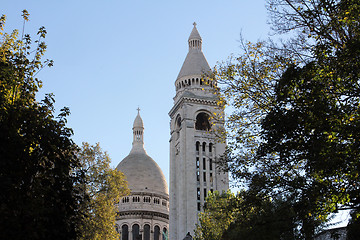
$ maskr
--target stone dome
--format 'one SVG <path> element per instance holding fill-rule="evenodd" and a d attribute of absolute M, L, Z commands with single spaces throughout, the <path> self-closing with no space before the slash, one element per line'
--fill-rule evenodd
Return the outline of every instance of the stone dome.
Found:
<path fill-rule="evenodd" d="M 156 162 L 149 156 L 147 154 L 144 148 L 143 133 L 143 122 L 138 109 L 138 113 L 134 121 L 133 128 L 133 144 L 132 148 L 128 156 L 126 157 L 118 164 L 117 169 L 125 174 L 128 182 L 128 186 L 132 192 L 141 192 L 156 193 L 164 195 L 168 195 L 168 188 L 165 177 L 162 171 Z"/>
<path fill-rule="evenodd" d="M 117 169 L 125 174 L 128 182 L 128 186 L 132 192 L 147 192 L 164 194 L 168 195 L 168 189 L 164 174 L 163 173 L 158 165 L 151 157 L 146 154 L 145 150 L 141 151 L 132 152 L 126 157 L 118 164 Z"/>

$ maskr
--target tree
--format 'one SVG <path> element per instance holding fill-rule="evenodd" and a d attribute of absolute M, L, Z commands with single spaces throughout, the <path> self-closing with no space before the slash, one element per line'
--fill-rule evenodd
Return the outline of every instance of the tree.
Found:
<path fill-rule="evenodd" d="M 231 207 L 231 202 L 237 199 L 235 195 L 229 191 L 220 195 L 216 190 L 214 193 L 209 192 L 206 199 L 206 203 L 204 207 L 204 212 L 199 213 L 199 223 L 196 227 L 195 234 L 195 239 L 202 240 L 202 239 L 213 240 L 221 239 L 223 232 L 228 229 L 230 224 L 235 218 L 236 210 L 234 207 Z"/>
<path fill-rule="evenodd" d="M 82 196 L 73 185 L 81 180 L 81 175 L 73 175 L 73 170 L 80 164 L 75 154 L 77 148 L 71 139 L 72 130 L 66 127 L 66 117 L 69 113 L 68 108 L 63 108 L 58 116 L 54 116 L 54 100 L 53 95 L 49 94 L 40 102 L 36 101 L 35 96 L 42 83 L 36 76 L 43 67 L 52 65 L 52 60 L 41 61 L 47 46 L 43 43 L 46 33 L 45 27 L 41 27 L 38 32 L 38 40 L 34 41 L 36 49 L 32 50 L 32 42 L 29 34 L 23 34 L 19 39 L 17 29 L 10 34 L 4 33 L 5 16 L 0 17 L 0 25 L 2 38 L 0 46 L 0 184 L 1 193 L 0 200 L 0 239 L 75 239 L 77 235 L 76 225 L 81 219 L 79 202 L 83 201 Z M 28 19 L 28 13 L 25 9 L 22 14 L 25 23 Z"/>
<path fill-rule="evenodd" d="M 304 239 L 312 239 L 317 227 L 328 219 L 329 214 L 344 209 L 352 209 L 359 213 L 360 184 L 358 179 L 359 173 L 359 116 L 360 42 L 360 5 L 358 1 L 348 0 L 270 0 L 268 4 L 274 32 L 282 34 L 287 33 L 292 34 L 289 40 L 280 45 L 270 40 L 261 45 L 248 43 L 244 45 L 245 54 L 234 61 L 223 65 L 213 74 L 225 85 L 220 92 L 219 103 L 225 102 L 236 110 L 228 119 L 227 125 L 230 130 L 230 146 L 225 159 L 230 161 L 230 169 L 235 177 L 241 181 L 256 196 L 282 197 L 293 201 L 293 207 Z"/>
<path fill-rule="evenodd" d="M 222 159 L 225 167 L 231 171 L 234 177 L 245 180 L 251 177 L 252 173 L 248 171 L 254 163 L 256 152 L 260 142 L 261 132 L 261 122 L 269 111 L 274 99 L 274 88 L 277 79 L 279 79 L 289 63 L 294 62 L 290 57 L 280 53 L 270 47 L 268 43 L 264 41 L 258 42 L 254 44 L 241 39 L 241 48 L 242 52 L 240 56 L 232 57 L 226 62 L 215 66 L 212 77 L 221 87 L 217 89 L 218 101 L 219 107 L 228 107 L 233 111 L 225 119 L 226 131 L 219 133 L 220 140 L 227 141 L 227 146 L 226 158 Z"/>
<path fill-rule="evenodd" d="M 80 239 L 90 239 L 94 240 L 99 239 L 119 239 L 119 234 L 115 231 L 116 206 L 120 199 L 122 197 L 130 193 L 123 173 L 115 169 L 110 169 L 110 159 L 107 153 L 102 151 L 99 144 L 94 145 L 90 145 L 87 143 L 83 143 L 81 149 L 78 153 L 78 157 L 81 162 L 81 167 L 78 171 L 83 171 L 85 175 L 85 181 L 84 185 L 80 186 L 85 192 L 89 199 L 83 203 L 83 210 L 85 217 L 80 227 L 81 235 Z"/>
<path fill-rule="evenodd" d="M 261 158 L 269 160 L 276 158 L 282 163 L 289 163 L 293 168 L 298 167 L 298 174 L 296 178 L 303 183 L 297 187 L 312 197 L 315 204 L 308 214 L 317 213 L 319 218 L 323 218 L 329 214 L 344 209 L 353 209 L 358 212 L 360 205 L 359 158 L 359 125 L 360 121 L 359 94 L 360 65 L 358 60 L 360 56 L 360 5 L 358 1 L 323 1 L 306 2 L 302 1 L 285 1 L 287 6 L 281 7 L 278 14 L 273 15 L 279 27 L 282 20 L 287 19 L 292 29 L 300 29 L 312 39 L 312 60 L 301 65 L 291 66 L 277 83 L 275 105 L 263 122 L 264 132 L 264 142 L 259 153 Z M 275 1 L 275 6 L 279 6 L 282 1 Z M 281 118 L 281 127 L 278 125 Z M 291 169 L 284 167 L 285 171 Z"/>
<path fill-rule="evenodd" d="M 255 197 L 255 198 L 248 196 L 246 191 L 241 191 L 236 195 L 230 192 L 224 193 L 220 195 L 216 192 L 213 194 L 209 193 L 203 212 L 199 214 L 199 224 L 196 229 L 195 234 L 197 239 L 217 240 L 218 239 L 266 239 L 270 240 L 287 239 L 295 239 L 299 236 L 295 219 L 296 219 L 290 203 L 281 199 L 275 199 Z"/>

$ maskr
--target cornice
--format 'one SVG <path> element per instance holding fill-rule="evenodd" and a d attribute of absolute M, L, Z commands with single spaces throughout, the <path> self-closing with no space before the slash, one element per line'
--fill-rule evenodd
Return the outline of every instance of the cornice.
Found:
<path fill-rule="evenodd" d="M 179 107 L 185 103 L 194 103 L 204 105 L 217 106 L 217 101 L 215 100 L 206 99 L 202 98 L 186 97 L 183 96 L 176 102 L 172 109 L 168 113 L 171 118 L 172 118 L 174 114 L 179 108 Z"/>
<path fill-rule="evenodd" d="M 169 214 L 162 213 L 154 211 L 135 210 L 132 210 L 128 211 L 116 212 L 116 220 L 124 219 L 129 218 L 134 218 L 135 215 L 137 219 L 138 218 L 141 217 L 141 218 L 145 218 L 149 219 L 150 218 L 152 219 L 157 217 L 160 218 L 164 219 L 167 223 L 169 219 Z"/>

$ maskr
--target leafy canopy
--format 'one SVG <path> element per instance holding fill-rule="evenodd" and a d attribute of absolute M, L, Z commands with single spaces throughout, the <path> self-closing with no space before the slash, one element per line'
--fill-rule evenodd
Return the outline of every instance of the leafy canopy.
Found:
<path fill-rule="evenodd" d="M 0 210 L 1 217 L 0 224 L 0 239 L 75 239 L 77 235 L 76 224 L 81 218 L 79 203 L 83 200 L 81 195 L 73 185 L 81 180 L 81 176 L 74 175 L 73 171 L 80 163 L 75 155 L 77 147 L 71 139 L 72 130 L 66 127 L 66 117 L 69 113 L 68 108 L 63 108 L 58 116 L 54 116 L 54 100 L 53 95 L 49 94 L 40 102 L 36 101 L 35 96 L 42 83 L 36 76 L 44 67 L 53 65 L 51 60 L 41 60 L 47 47 L 43 41 L 46 34 L 45 28 L 41 27 L 38 32 L 38 39 L 33 43 L 29 35 L 22 33 L 20 38 L 17 29 L 10 34 L 2 32 L 6 18 L 3 14 L 0 19 L 0 34 L 2 38 L 0 44 L 0 179 L 1 183 Z M 23 14 L 24 23 L 29 20 L 29 13 L 24 9 Z"/>
<path fill-rule="evenodd" d="M 358 216 L 360 199 L 359 168 L 359 135 L 360 33 L 360 2 L 352 0 L 269 0 L 267 4 L 273 31 L 278 34 L 286 34 L 287 39 L 277 43 L 271 39 L 253 44 L 242 40 L 242 55 L 220 65 L 214 70 L 214 78 L 220 83 L 219 96 L 219 106 L 224 104 L 233 111 L 226 121 L 227 132 L 224 138 L 228 139 L 229 147 L 223 160 L 239 184 L 247 188 L 246 198 L 261 197 L 287 200 L 295 214 L 296 222 L 304 239 L 312 239 L 318 227 L 329 219 L 329 215 L 343 209 L 354 209 L 353 217 Z"/>
<path fill-rule="evenodd" d="M 90 145 L 87 143 L 83 143 L 81 148 L 77 155 L 81 163 L 81 167 L 80 171 L 84 171 L 85 184 L 81 186 L 85 192 L 89 197 L 88 201 L 83 203 L 83 209 L 85 217 L 80 227 L 81 229 L 81 237 L 78 239 L 100 239 L 119 239 L 119 236 L 115 229 L 115 225 L 117 204 L 123 196 L 129 194 L 129 188 L 128 190 L 124 174 L 117 170 L 110 167 L 110 163 L 111 161 L 107 153 L 102 151 L 99 144 L 94 145 Z"/>

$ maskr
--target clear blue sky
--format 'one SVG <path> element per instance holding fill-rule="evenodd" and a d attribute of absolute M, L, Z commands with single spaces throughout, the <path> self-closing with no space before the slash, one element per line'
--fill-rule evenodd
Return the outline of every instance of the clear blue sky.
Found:
<path fill-rule="evenodd" d="M 34 35 L 39 27 L 45 26 L 48 33 L 46 39 L 48 47 L 46 58 L 54 59 L 54 67 L 45 69 L 38 75 L 45 85 L 38 96 L 40 99 L 45 93 L 55 93 L 57 110 L 66 105 L 71 109 L 71 115 L 68 119 L 68 124 L 74 131 L 74 141 L 79 144 L 84 141 L 92 143 L 100 142 L 103 149 L 107 151 L 112 159 L 112 166 L 116 166 L 130 152 L 132 140 L 132 124 L 137 112 L 135 108 L 140 107 L 145 127 L 145 147 L 148 153 L 160 166 L 168 180 L 169 152 L 169 118 L 168 113 L 172 106 L 175 93 L 174 83 L 188 50 L 187 40 L 195 21 L 203 40 L 203 51 L 211 67 L 219 61 L 226 60 L 230 54 L 239 52 L 238 43 L 241 30 L 247 39 L 254 40 L 266 37 L 269 31 L 264 1 L 260 0 L 244 1 L 139 1 L 114 1 L 110 0 L 98 1 L 56 1 L 2 0 L 0 13 L 7 16 L 6 31 L 22 28 L 21 10 L 26 9 L 30 12 L 30 21 L 26 25 L 26 32 Z"/>
<path fill-rule="evenodd" d="M 99 141 L 103 149 L 107 151 L 112 159 L 112 166 L 114 167 L 131 151 L 132 137 L 132 125 L 137 113 L 136 109 L 140 106 L 145 128 L 145 150 L 161 167 L 167 179 L 169 174 L 169 142 L 170 134 L 168 113 L 172 106 L 175 93 L 174 83 L 179 72 L 188 50 L 187 40 L 192 29 L 194 20 L 203 41 L 203 51 L 211 67 L 218 62 L 225 61 L 230 55 L 239 53 L 240 31 L 246 39 L 253 41 L 266 38 L 270 32 L 264 0 L 226 0 L 222 1 L 208 0 L 154 1 L 136 0 L 132 1 L 110 0 L 99 1 L 87 0 L 60 1 L 38 0 L 1 0 L 0 14 L 7 15 L 6 32 L 22 28 L 21 10 L 26 9 L 30 12 L 30 21 L 26 25 L 26 32 L 34 36 L 39 27 L 45 26 L 48 33 L 46 40 L 48 47 L 46 57 L 54 60 L 54 67 L 45 69 L 38 75 L 45 85 L 37 97 L 41 99 L 45 93 L 55 93 L 57 110 L 66 105 L 71 109 L 71 115 L 68 119 L 68 126 L 73 128 L 75 134 L 73 138 L 77 145 L 84 141 L 94 144 Z M 347 213 L 339 217 L 346 219 Z"/>

